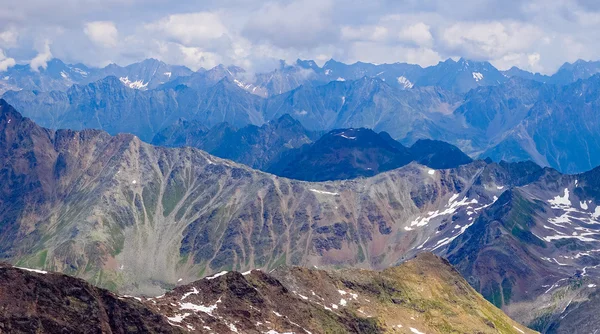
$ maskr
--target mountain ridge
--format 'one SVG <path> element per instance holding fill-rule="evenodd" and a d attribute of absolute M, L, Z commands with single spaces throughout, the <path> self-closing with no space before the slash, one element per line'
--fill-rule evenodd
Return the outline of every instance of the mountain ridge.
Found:
<path fill-rule="evenodd" d="M 65 275 L 0 264 L 0 291 L 11 292 L 0 294 L 0 305 L 11 305 L 8 311 L 0 312 L 0 320 L 3 329 L 20 332 L 36 330 L 51 333 L 58 333 L 66 331 L 123 330 L 156 333 L 180 333 L 184 332 L 207 333 L 215 331 L 221 333 L 254 333 L 299 331 L 309 333 L 343 332 L 350 333 L 413 333 L 417 330 L 438 333 L 450 330 L 475 331 L 483 333 L 505 332 L 534 333 L 525 327 L 513 321 L 476 293 L 448 263 L 430 254 L 422 254 L 398 267 L 379 272 L 361 270 L 327 271 L 294 267 L 280 267 L 268 274 L 258 270 L 243 273 L 225 272 L 181 285 L 159 297 L 144 297 L 120 296 Z M 443 313 L 453 313 L 452 319 L 443 317 Z M 21 314 L 26 308 L 28 316 L 26 321 Z"/>

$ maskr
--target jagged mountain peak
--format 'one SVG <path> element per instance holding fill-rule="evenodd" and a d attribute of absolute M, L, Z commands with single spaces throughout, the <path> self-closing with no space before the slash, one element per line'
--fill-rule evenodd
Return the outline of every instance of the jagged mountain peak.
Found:
<path fill-rule="evenodd" d="M 321 69 L 316 63 L 314 60 L 305 60 L 297 59 L 296 61 L 296 65 L 297 65 L 304 68 L 316 70 L 320 70 Z"/>

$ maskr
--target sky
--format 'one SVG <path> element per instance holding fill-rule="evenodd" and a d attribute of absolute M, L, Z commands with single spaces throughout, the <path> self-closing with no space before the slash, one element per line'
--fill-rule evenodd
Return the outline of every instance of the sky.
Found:
<path fill-rule="evenodd" d="M 281 1 L 225 0 L 213 1 L 195 0 L 0 0 L 0 72 L 18 63 L 29 63 L 35 68 L 44 67 L 49 59 L 58 58 L 69 63 L 83 63 L 89 66 L 104 66 L 110 63 L 125 65 L 151 57 L 172 64 L 185 65 L 194 70 L 223 64 L 240 66 L 248 70 L 260 71 L 277 66 L 279 60 L 313 59 L 320 64 L 331 58 L 348 63 L 359 61 L 377 63 L 407 62 L 428 66 L 445 59 L 462 57 L 479 61 L 486 60 L 502 70 L 515 66 L 529 71 L 552 74 L 565 62 L 573 62 L 579 59 L 600 61 L 600 0 L 385 0 L 291 0 Z"/>

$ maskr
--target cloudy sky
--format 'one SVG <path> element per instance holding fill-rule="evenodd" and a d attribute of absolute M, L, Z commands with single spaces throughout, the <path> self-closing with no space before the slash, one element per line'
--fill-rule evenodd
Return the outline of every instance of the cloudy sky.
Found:
<path fill-rule="evenodd" d="M 278 60 L 313 59 L 320 63 L 332 58 L 346 62 L 362 61 L 379 63 L 408 62 L 428 66 L 450 57 L 463 57 L 475 60 L 488 60 L 503 70 L 515 65 L 528 70 L 552 74 L 562 63 L 579 59 L 600 61 L 600 0 L 374 0 L 288 0 L 284 1 L 224 0 L 215 1 L 193 0 L 0 0 L 0 71 L 16 63 L 30 63 L 38 68 L 54 57 L 73 63 L 101 66 L 114 62 L 122 65 L 152 57 L 174 64 L 182 64 L 194 69 L 211 67 L 220 63 L 237 65 L 250 69 L 261 70 L 275 65 Z"/>

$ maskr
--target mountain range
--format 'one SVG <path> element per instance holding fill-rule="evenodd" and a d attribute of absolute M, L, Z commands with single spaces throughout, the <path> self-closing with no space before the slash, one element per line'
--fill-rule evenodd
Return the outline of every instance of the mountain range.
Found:
<path fill-rule="evenodd" d="M 0 79 L 0 93 L 10 90 L 33 90 L 42 91 L 65 90 L 74 84 L 87 84 L 109 76 L 116 76 L 128 87 L 138 89 L 152 89 L 162 86 L 174 87 L 180 83 L 195 88 L 206 86 L 207 82 L 215 82 L 227 77 L 246 90 L 263 97 L 281 94 L 306 84 L 319 85 L 334 81 L 353 81 L 364 77 L 379 78 L 394 87 L 405 89 L 416 87 L 435 86 L 459 93 L 465 93 L 476 87 L 497 85 L 504 82 L 511 77 L 519 77 L 544 83 L 564 85 L 588 78 L 600 72 L 600 62 L 579 60 L 573 63 L 565 63 L 551 76 L 533 73 L 514 67 L 505 71 L 498 70 L 488 62 L 473 61 L 462 58 L 458 60 L 449 59 L 425 68 L 418 65 L 404 63 L 378 64 L 359 62 L 352 64 L 346 64 L 332 59 L 319 66 L 312 60 L 298 60 L 290 65 L 281 60 L 280 67 L 266 72 L 248 73 L 241 67 L 220 65 L 208 70 L 203 68 L 193 71 L 184 66 L 170 65 L 155 59 L 149 59 L 126 66 L 111 64 L 102 68 L 90 67 L 83 64 L 66 64 L 59 59 L 53 58 L 43 67 L 33 69 L 28 65 L 17 65 L 6 70 Z"/>
<path fill-rule="evenodd" d="M 40 127 L 2 101 L 0 105 L 0 157 L 3 164 L 0 173 L 0 258 L 21 267 L 64 272 L 122 293 L 152 295 L 221 271 L 260 269 L 269 271 L 284 264 L 330 268 L 349 266 L 382 270 L 427 251 L 446 257 L 477 291 L 516 320 L 542 332 L 571 333 L 587 332 L 598 325 L 590 315 L 597 307 L 600 233 L 596 232 L 600 209 L 600 169 L 569 176 L 531 162 L 513 163 L 478 160 L 449 169 L 435 169 L 414 163 L 370 177 L 317 183 L 297 181 L 266 174 L 190 147 L 168 148 L 150 146 L 131 135 L 112 136 L 99 130 L 51 130 Z M 423 142 L 416 146 L 430 152 L 438 146 Z"/>
<path fill-rule="evenodd" d="M 433 168 L 451 168 L 472 162 L 470 158 L 454 146 L 443 142 L 430 140 L 419 140 L 409 148 L 394 140 L 385 132 L 377 133 L 367 128 L 334 130 L 323 135 L 306 130 L 298 121 L 286 114 L 277 119 L 266 123 L 260 127 L 249 125 L 239 129 L 225 122 L 210 129 L 203 128 L 199 122 L 181 120 L 160 132 L 153 139 L 151 143 L 158 146 L 175 147 L 189 146 L 198 148 L 221 158 L 232 160 L 260 170 L 284 177 L 308 181 L 322 181 L 348 179 L 371 176 L 406 165 L 414 161 Z"/>
<path fill-rule="evenodd" d="M 224 272 L 175 288 L 162 296 L 138 297 L 118 295 L 65 275 L 4 265 L 0 265 L 0 305 L 4 305 L 0 314 L 0 329 L 13 333 L 39 332 L 50 333 L 105 331 L 110 332 L 176 333 L 192 332 L 197 333 L 416 333 L 474 332 L 483 333 L 532 333 L 534 332 L 513 321 L 474 291 L 447 262 L 430 254 L 423 254 L 399 266 L 379 272 L 356 269 L 329 271 L 291 267 L 281 267 L 267 274 L 258 270 L 244 272 Z"/>
<path fill-rule="evenodd" d="M 408 146 L 420 139 L 440 140 L 455 145 L 474 159 L 489 157 L 496 161 L 518 161 L 531 160 L 542 166 L 549 166 L 565 173 L 584 172 L 600 164 L 599 157 L 600 146 L 596 139 L 600 124 L 595 110 L 599 91 L 598 63 L 581 61 L 564 65 L 553 76 L 543 76 L 516 69 L 502 72 L 485 62 L 475 62 L 463 59 L 456 61 L 451 59 L 427 68 L 405 64 L 388 64 L 378 65 L 362 63 L 348 65 L 331 60 L 320 67 L 313 61 L 297 61 L 294 65 L 283 64 L 272 72 L 250 75 L 237 66 L 221 66 L 195 72 L 151 59 L 124 67 L 112 65 L 102 69 L 92 69 L 76 65 L 66 65 L 58 60 L 51 61 L 45 70 L 32 71 L 24 65 L 10 68 L 3 82 L 16 90 L 4 92 L 3 98 L 42 126 L 55 129 L 66 128 L 77 130 L 92 128 L 105 130 L 111 134 L 132 133 L 149 143 L 163 131 L 170 131 L 182 121 L 200 131 L 208 131 L 225 123 L 238 129 L 251 125 L 260 127 L 287 114 L 298 121 L 307 131 L 320 134 L 342 128 L 368 128 L 378 132 L 387 132 L 393 138 Z M 61 75 L 63 71 L 76 80 L 67 80 Z"/>

